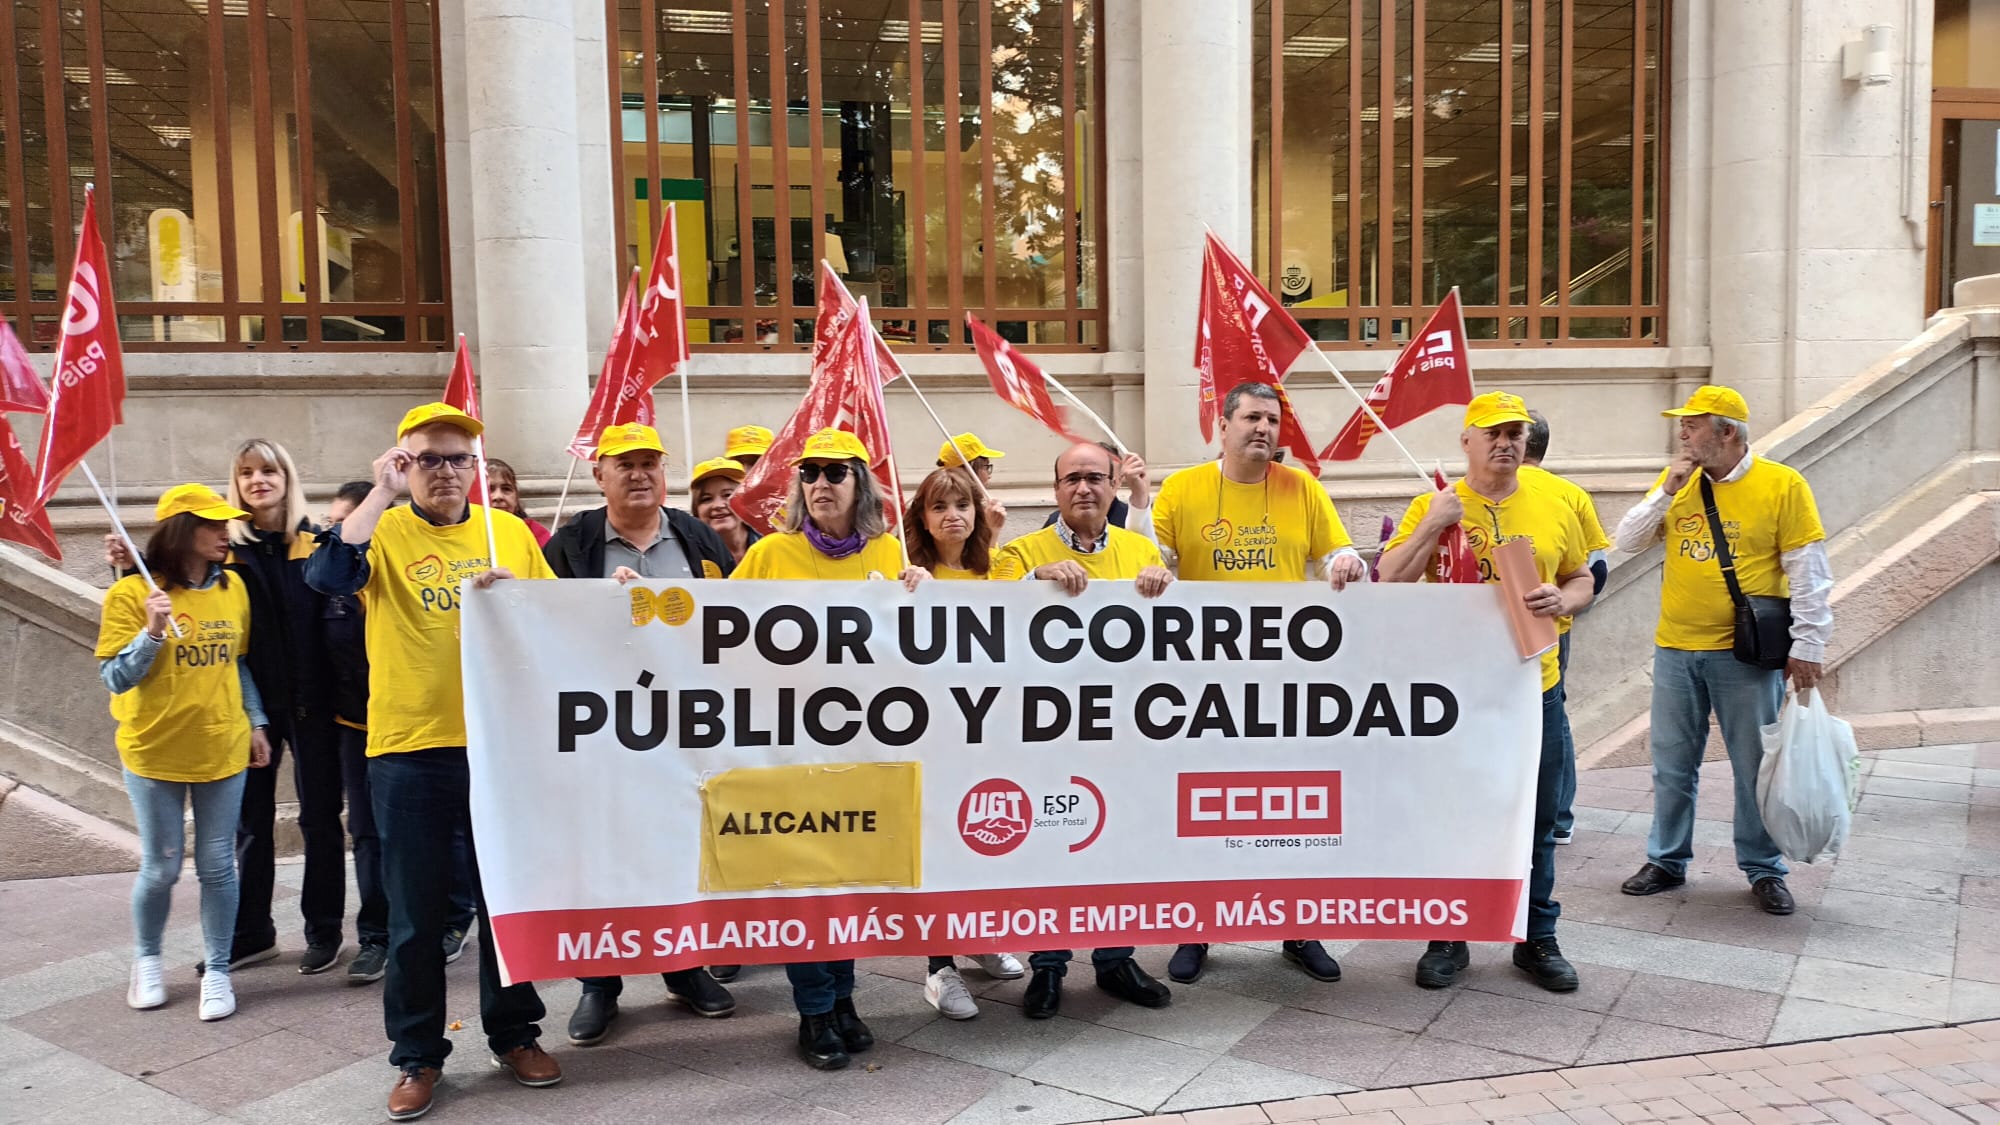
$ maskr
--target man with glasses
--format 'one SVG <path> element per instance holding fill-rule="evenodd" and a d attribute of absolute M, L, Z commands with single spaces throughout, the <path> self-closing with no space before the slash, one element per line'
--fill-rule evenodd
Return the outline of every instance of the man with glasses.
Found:
<path fill-rule="evenodd" d="M 463 583 L 481 591 L 500 578 L 553 578 L 531 531 L 516 516 L 491 512 L 495 557 L 490 556 L 484 514 L 467 500 L 477 461 L 473 441 L 484 425 L 456 408 L 437 401 L 410 410 L 397 429 L 398 443 L 374 461 L 374 484 L 367 496 L 317 548 L 305 567 L 307 584 L 326 595 L 366 594 L 365 641 L 369 661 L 368 774 L 389 912 L 388 964 L 383 1001 L 386 1031 L 393 1044 L 390 1061 L 401 1073 L 387 1103 L 391 1120 L 410 1120 L 428 1111 L 447 1054 L 444 937 L 450 905 L 454 832 L 472 832 L 458 611 Z M 544 1087 L 561 1082 L 561 1068 L 537 1043 L 544 1007 L 531 983 L 502 987 L 475 855 L 471 873 L 478 918 L 481 1019 L 494 1062 L 525 1086 Z M 390 507 L 407 487 L 412 500 L 406 507 Z"/>
<path fill-rule="evenodd" d="M 1011 541 L 996 556 L 988 576 L 997 580 L 1029 578 L 1052 582 L 1071 596 L 1081 593 L 1091 580 L 1131 580 L 1140 597 L 1158 597 L 1175 578 L 1161 563 L 1159 548 L 1147 538 L 1109 524 L 1107 515 L 1113 494 L 1113 456 L 1097 444 L 1083 443 L 1072 446 L 1054 464 L 1058 519 L 1054 524 Z M 1131 947 L 1099 948 L 1091 954 L 1099 989 L 1143 1007 L 1158 1008 L 1171 1003 L 1171 990 L 1138 967 Z M 1034 972 L 1023 999 L 1024 1014 L 1031 1019 L 1047 1019 L 1059 1014 L 1062 981 L 1072 952 L 1062 950 L 1034 952 L 1029 961 Z"/>
<path fill-rule="evenodd" d="M 1222 458 L 1177 471 L 1164 481 L 1155 503 L 1153 523 L 1159 545 L 1185 581 L 1300 582 L 1323 575 L 1335 591 L 1366 579 L 1367 571 L 1324 488 L 1311 473 L 1273 462 L 1283 417 L 1278 390 L 1264 382 L 1237 383 L 1223 398 Z M 1282 956 L 1319 982 L 1336 982 L 1342 977 L 1338 962 L 1318 940 L 1288 940 L 1282 944 Z M 1194 983 L 1203 972 L 1210 947 L 1208 943 L 1180 944 L 1167 967 L 1170 978 L 1178 983 Z"/>

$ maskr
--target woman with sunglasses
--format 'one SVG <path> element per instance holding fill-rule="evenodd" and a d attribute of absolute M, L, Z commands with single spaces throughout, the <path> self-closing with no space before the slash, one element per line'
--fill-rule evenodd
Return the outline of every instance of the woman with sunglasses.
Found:
<path fill-rule="evenodd" d="M 931 576 L 919 566 L 904 567 L 901 543 L 889 532 L 879 493 L 868 470 L 869 452 L 853 434 L 828 428 L 809 437 L 795 463 L 798 468 L 777 529 L 750 547 L 730 578 L 860 580 L 897 574 L 909 591 Z M 847 1066 L 851 1055 L 872 1048 L 874 1036 L 858 1014 L 852 999 L 855 979 L 854 960 L 798 962 L 786 966 L 800 1020 L 798 1043 L 803 1059 L 815 1069 L 830 1070 Z"/>
<path fill-rule="evenodd" d="M 135 943 L 127 1005 L 144 1011 L 166 1004 L 161 943 L 184 851 L 185 809 L 192 806 L 201 920 L 206 953 L 198 1014 L 203 1022 L 224 1019 L 237 1009 L 230 976 L 231 940 L 237 916 L 238 884 L 232 849 L 247 768 L 266 765 L 270 756 L 263 709 L 245 658 L 251 631 L 251 610 L 244 583 L 232 581 L 221 565 L 230 552 L 228 521 L 248 516 L 206 486 L 188 483 L 166 491 L 156 509 L 157 525 L 143 552 L 156 589 L 138 574 L 123 578 L 106 592 L 96 653 L 118 725 L 116 741 L 143 851 L 131 898 Z"/>
<path fill-rule="evenodd" d="M 912 497 L 903 522 L 911 565 L 925 568 L 938 580 L 987 580 L 996 536 L 994 524 L 981 516 L 983 506 L 974 479 L 963 466 L 936 469 L 922 483 Z M 928 964 L 924 991 L 925 1001 L 949 1019 L 974 1019 L 979 1009 L 950 955 L 931 955 Z M 1000 980 L 1017 980 L 1026 970 L 1012 954 L 1002 952 L 972 956 L 986 976 Z"/>

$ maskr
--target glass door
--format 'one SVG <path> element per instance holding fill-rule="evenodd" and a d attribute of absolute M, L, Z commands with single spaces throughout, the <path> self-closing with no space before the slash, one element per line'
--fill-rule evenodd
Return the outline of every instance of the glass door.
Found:
<path fill-rule="evenodd" d="M 2000 273 L 2000 105 L 1977 107 L 1978 116 L 1965 115 L 1962 107 L 1954 117 L 1940 113 L 1935 122 L 1931 212 L 1929 289 L 1927 312 L 1951 305 L 1954 284 L 1965 278 Z"/>

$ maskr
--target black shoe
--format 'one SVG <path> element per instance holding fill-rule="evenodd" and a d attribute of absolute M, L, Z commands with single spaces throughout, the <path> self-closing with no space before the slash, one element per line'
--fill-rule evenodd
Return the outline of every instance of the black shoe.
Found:
<path fill-rule="evenodd" d="M 1553 843 L 1560 846 L 1571 845 L 1574 841 L 1574 829 L 1556 828 L 1553 833 Z"/>
<path fill-rule="evenodd" d="M 708 1018 L 722 1018 L 731 1015 L 737 1004 L 730 992 L 701 969 L 691 969 L 664 974 L 669 999 L 685 1006 L 696 1015 Z"/>
<path fill-rule="evenodd" d="M 301 959 L 298 970 L 301 975 L 316 975 L 334 967 L 343 944 L 337 941 L 326 945 L 309 945 Z"/>
<path fill-rule="evenodd" d="M 1753 883 L 1752 893 L 1760 908 L 1767 913 L 1780 916 L 1793 914 L 1796 904 L 1782 877 L 1768 876 Z"/>
<path fill-rule="evenodd" d="M 1415 980 L 1420 987 L 1431 989 L 1442 989 L 1454 983 L 1459 972 L 1470 965 L 1469 945 L 1462 941 L 1431 941 L 1417 964 Z"/>
<path fill-rule="evenodd" d="M 871 1048 L 875 1041 L 871 1031 L 858 1015 L 851 997 L 836 1000 L 832 1013 L 835 1029 L 848 1053 L 862 1053 Z"/>
<path fill-rule="evenodd" d="M 1167 971 L 1170 978 L 1177 983 L 1192 984 L 1200 977 L 1204 969 L 1209 949 L 1209 943 L 1181 944 L 1170 960 Z"/>
<path fill-rule="evenodd" d="M 1648 862 L 1633 876 L 1627 879 L 1620 887 L 1625 895 L 1646 896 L 1684 885 L 1686 878 L 1673 875 L 1658 865 Z"/>
<path fill-rule="evenodd" d="M 726 983 L 735 980 L 741 969 L 741 965 L 714 965 L 707 968 L 708 974 L 717 981 Z"/>
<path fill-rule="evenodd" d="M 1048 1019 L 1058 1014 L 1061 1000 L 1062 976 L 1057 970 L 1037 968 L 1033 972 L 1023 997 L 1023 1012 L 1026 1017 L 1032 1019 Z"/>
<path fill-rule="evenodd" d="M 446 930 L 442 943 L 446 964 L 451 964 L 462 957 L 468 941 L 467 931 L 456 927 L 451 927 Z"/>
<path fill-rule="evenodd" d="M 1100 989 L 1114 996 L 1143 1007 L 1158 1008 L 1167 1006 L 1171 1001 L 1171 992 L 1168 987 L 1144 972 L 1133 959 L 1128 957 L 1107 969 L 1100 969 L 1097 974 L 1097 984 Z"/>
<path fill-rule="evenodd" d="M 840 1069 L 848 1065 L 850 1057 L 835 1024 L 835 1015 L 830 1012 L 816 1015 L 801 1015 L 798 1039 L 801 1055 L 810 1066 L 822 1070 Z"/>
<path fill-rule="evenodd" d="M 347 980 L 352 984 L 369 983 L 381 980 L 386 975 L 386 944 L 363 943 L 348 967 Z"/>
<path fill-rule="evenodd" d="M 1549 937 L 1517 943 L 1514 948 L 1513 957 L 1514 964 L 1525 971 L 1542 987 L 1553 992 L 1565 993 L 1574 991 L 1580 986 L 1575 968 L 1563 957 L 1555 938 Z"/>
<path fill-rule="evenodd" d="M 1282 951 L 1285 959 L 1297 965 L 1308 975 L 1321 982 L 1338 982 L 1341 978 L 1341 969 L 1336 959 L 1328 954 L 1320 941 L 1284 941 Z"/>
<path fill-rule="evenodd" d="M 232 973 L 248 966 L 277 959 L 280 955 L 279 948 L 274 939 L 271 944 L 260 949 L 251 950 L 233 949 L 229 967 Z M 205 974 L 206 960 L 196 963 L 196 972 L 198 976 Z"/>
<path fill-rule="evenodd" d="M 594 1045 L 606 1037 L 610 1025 L 619 1013 L 617 998 L 606 993 L 586 989 L 580 997 L 568 1025 L 568 1038 L 571 1043 L 580 1046 Z"/>

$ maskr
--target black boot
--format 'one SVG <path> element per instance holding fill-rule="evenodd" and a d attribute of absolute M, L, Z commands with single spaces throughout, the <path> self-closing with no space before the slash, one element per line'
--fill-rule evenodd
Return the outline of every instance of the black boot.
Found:
<path fill-rule="evenodd" d="M 618 1015 L 617 997 L 604 992 L 585 990 L 581 995 L 568 1025 L 568 1038 L 572 1044 L 583 1046 L 595 1044 L 605 1038 L 611 1023 Z"/>
<path fill-rule="evenodd" d="M 1418 986 L 1430 989 L 1446 988 L 1454 982 L 1459 972 L 1470 965 L 1469 946 L 1463 941 L 1430 941 L 1417 966 L 1415 979 Z"/>
<path fill-rule="evenodd" d="M 801 1014 L 798 1038 L 801 1055 L 808 1064 L 816 1069 L 826 1070 L 841 1069 L 849 1064 L 849 1055 L 835 1024 L 835 1015 L 831 1012 L 815 1015 Z"/>
<path fill-rule="evenodd" d="M 864 1053 L 874 1045 L 874 1038 L 871 1031 L 858 1015 L 851 997 L 836 999 L 832 1012 L 837 1034 L 849 1053 Z"/>
<path fill-rule="evenodd" d="M 1316 940 L 1288 941 L 1283 943 L 1282 954 L 1285 959 L 1297 965 L 1308 975 L 1321 982 L 1338 982 L 1341 978 L 1341 969 L 1336 959 L 1326 951 L 1322 943 Z"/>
<path fill-rule="evenodd" d="M 1578 976 L 1573 966 L 1564 957 L 1554 936 L 1517 943 L 1514 948 L 1513 959 L 1515 965 L 1525 971 L 1542 987 L 1553 992 L 1574 992 L 1579 986 Z"/>

